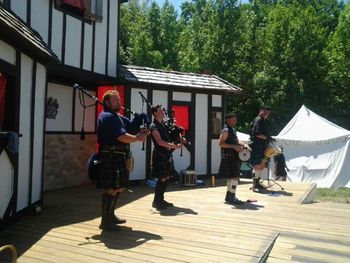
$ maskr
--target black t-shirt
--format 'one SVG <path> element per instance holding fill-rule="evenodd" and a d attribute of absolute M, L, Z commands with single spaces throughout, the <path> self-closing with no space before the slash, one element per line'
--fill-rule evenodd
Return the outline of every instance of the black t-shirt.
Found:
<path fill-rule="evenodd" d="M 114 113 L 107 109 L 104 109 L 100 114 L 97 123 L 97 133 L 98 143 L 102 146 L 115 146 L 122 143 L 116 139 L 120 136 L 126 133 L 126 127 L 125 118 Z"/>
<path fill-rule="evenodd" d="M 268 137 L 270 137 L 270 131 L 271 127 L 270 123 L 268 119 L 265 119 L 260 116 L 257 116 L 254 120 L 252 125 L 252 129 L 250 134 L 251 138 L 250 136 L 251 141 L 264 141 L 260 139 L 255 136 L 261 135 L 264 135 Z"/>
<path fill-rule="evenodd" d="M 163 123 L 159 123 L 155 118 L 150 126 L 151 135 L 153 130 L 157 130 L 159 132 L 160 136 L 163 141 L 170 142 L 168 129 L 167 128 Z M 159 145 L 157 143 L 153 136 L 151 136 L 153 143 L 154 143 L 155 149 L 156 150 L 162 154 L 167 156 L 171 154 L 171 152 L 169 149 Z"/>

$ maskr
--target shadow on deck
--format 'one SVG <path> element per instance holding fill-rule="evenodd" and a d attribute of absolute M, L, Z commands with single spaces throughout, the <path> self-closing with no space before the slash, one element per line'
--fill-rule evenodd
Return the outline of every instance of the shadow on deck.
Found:
<path fill-rule="evenodd" d="M 112 233 L 99 230 L 101 192 L 90 185 L 52 191 L 44 194 L 44 209 L 39 216 L 27 216 L 0 234 L 0 244 L 14 244 L 18 250 L 19 262 L 180 262 L 263 262 L 282 228 L 274 227 L 275 221 L 269 213 L 275 216 L 283 209 L 291 214 L 295 207 L 302 207 L 298 202 L 310 186 L 287 183 L 283 184 L 288 191 L 274 190 L 263 195 L 249 192 L 250 182 L 243 181 L 238 189 L 239 197 L 243 199 L 257 199 L 256 203 L 247 203 L 239 208 L 223 204 L 225 189 L 223 180 L 219 180 L 217 188 L 207 186 L 188 188 L 172 185 L 165 196 L 177 206 L 160 212 L 151 208 L 153 189 L 146 187 L 134 187 L 123 195 L 116 211 L 129 221 L 118 232 Z M 285 216 L 280 216 L 279 221 L 286 220 Z"/>

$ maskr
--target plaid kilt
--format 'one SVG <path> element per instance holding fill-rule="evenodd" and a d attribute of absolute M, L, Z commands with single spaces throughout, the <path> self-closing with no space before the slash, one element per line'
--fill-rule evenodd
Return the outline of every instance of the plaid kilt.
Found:
<path fill-rule="evenodd" d="M 251 158 L 250 161 L 252 165 L 257 165 L 261 164 L 262 159 L 263 161 L 265 149 L 267 148 L 267 143 L 264 141 L 254 141 L 250 146 L 252 150 L 251 154 Z"/>
<path fill-rule="evenodd" d="M 228 154 L 222 153 L 220 165 L 218 175 L 222 177 L 233 178 L 239 178 L 240 174 L 240 162 L 239 158 L 238 153 L 232 153 Z"/>
<path fill-rule="evenodd" d="M 128 156 L 120 153 L 106 152 L 100 152 L 99 155 L 100 162 L 98 166 L 98 174 L 96 182 L 96 187 L 106 189 L 117 189 L 127 187 L 129 182 L 129 173 L 126 166 L 126 157 Z"/>
<path fill-rule="evenodd" d="M 152 174 L 153 178 L 161 178 L 172 177 L 174 174 L 174 163 L 172 155 L 168 156 L 164 155 L 156 150 L 153 150 L 152 161 Z"/>

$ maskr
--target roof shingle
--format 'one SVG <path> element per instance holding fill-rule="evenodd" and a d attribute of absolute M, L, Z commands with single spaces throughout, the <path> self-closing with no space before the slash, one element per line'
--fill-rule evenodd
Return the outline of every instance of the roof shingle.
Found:
<path fill-rule="evenodd" d="M 199 74 L 193 73 L 189 73 L 174 71 L 168 71 L 145 67 L 126 65 L 119 66 L 121 76 L 127 81 L 132 82 L 139 82 L 157 84 L 171 86 L 190 88 L 206 90 L 218 90 L 228 92 L 238 92 L 242 89 L 214 75 Z"/>

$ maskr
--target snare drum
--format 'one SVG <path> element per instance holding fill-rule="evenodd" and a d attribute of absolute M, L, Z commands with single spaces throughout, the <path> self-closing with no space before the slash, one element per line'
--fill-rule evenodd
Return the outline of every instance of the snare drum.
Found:
<path fill-rule="evenodd" d="M 246 162 L 250 159 L 251 155 L 251 151 L 245 148 L 243 149 L 239 152 L 239 158 L 242 162 Z"/>
<path fill-rule="evenodd" d="M 282 153 L 281 149 L 276 145 L 272 142 L 270 142 L 268 146 L 265 150 L 264 155 L 266 159 L 273 157 L 281 153 Z"/>
<path fill-rule="evenodd" d="M 197 174 L 195 170 L 181 170 L 180 172 L 179 183 L 184 186 L 196 186 L 197 182 Z"/>

